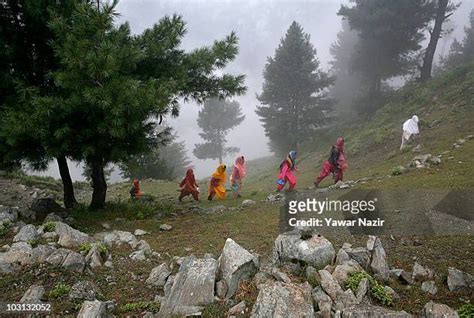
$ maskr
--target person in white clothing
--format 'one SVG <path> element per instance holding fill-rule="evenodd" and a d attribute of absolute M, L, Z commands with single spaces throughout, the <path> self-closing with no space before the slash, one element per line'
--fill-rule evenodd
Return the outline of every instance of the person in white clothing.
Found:
<path fill-rule="evenodd" d="M 402 127 L 403 128 L 402 141 L 400 148 L 400 150 L 402 150 L 404 146 L 410 139 L 412 135 L 417 135 L 419 134 L 419 130 L 418 125 L 419 120 L 417 115 L 414 115 L 412 118 L 405 121 Z"/>

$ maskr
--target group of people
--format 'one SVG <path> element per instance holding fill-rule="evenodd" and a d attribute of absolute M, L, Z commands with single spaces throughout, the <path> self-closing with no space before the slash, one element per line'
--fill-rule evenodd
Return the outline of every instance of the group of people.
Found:
<path fill-rule="evenodd" d="M 344 139 L 340 136 L 334 145 L 332 145 L 328 159 L 324 161 L 320 172 L 314 183 L 314 187 L 319 187 L 320 183 L 328 176 L 332 174 L 335 183 L 343 180 L 343 175 L 348 167 L 344 151 Z M 288 155 L 281 163 L 279 167 L 279 172 L 276 183 L 276 189 L 279 193 L 288 183 L 288 191 L 292 191 L 296 187 L 297 179 L 296 175 L 299 171 L 296 165 L 297 151 L 290 151 Z M 219 199 L 226 199 L 226 193 L 227 168 L 225 164 L 220 164 L 212 175 L 209 184 L 207 200 L 212 200 L 216 197 Z M 234 198 L 239 198 L 243 185 L 243 180 L 247 173 L 246 162 L 244 156 L 238 156 L 235 161 L 230 178 L 230 187 Z M 195 201 L 199 201 L 200 190 L 195 178 L 193 169 L 189 168 L 179 185 L 180 189 L 179 202 L 185 197 L 191 195 Z M 418 116 L 414 115 L 411 119 L 405 121 L 402 127 L 403 132 L 402 137 L 402 143 L 400 149 L 402 150 L 411 137 L 419 134 L 418 123 Z M 139 198 L 141 194 L 139 187 L 139 181 L 135 179 L 130 193 L 133 198 Z"/>

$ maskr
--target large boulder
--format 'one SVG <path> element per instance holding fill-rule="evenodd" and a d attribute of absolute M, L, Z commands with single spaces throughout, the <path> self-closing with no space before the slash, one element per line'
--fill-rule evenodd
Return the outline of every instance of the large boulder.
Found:
<path fill-rule="evenodd" d="M 93 300 L 95 301 L 86 301 L 83 303 L 81 308 L 77 316 L 77 318 L 103 318 L 110 317 L 110 316 L 107 312 L 107 303 L 96 300 Z"/>
<path fill-rule="evenodd" d="M 77 247 L 85 243 L 92 242 L 92 238 L 87 234 L 73 228 L 67 224 L 60 222 L 55 222 L 55 231 L 59 237 L 58 244 L 64 247 Z"/>
<path fill-rule="evenodd" d="M 138 244 L 138 240 L 131 232 L 115 230 L 111 232 L 106 234 L 103 239 L 104 243 L 111 247 L 115 245 L 119 246 L 124 245 L 128 245 L 133 249 L 135 249 Z"/>
<path fill-rule="evenodd" d="M 371 256 L 371 252 L 364 247 L 358 247 L 354 248 L 350 247 L 349 248 L 345 248 L 344 250 L 348 255 L 350 258 L 358 262 L 364 269 L 368 269 L 370 264 Z"/>
<path fill-rule="evenodd" d="M 40 237 L 34 225 L 30 224 L 23 226 L 13 239 L 13 242 L 24 242 L 35 241 L 39 239 Z"/>
<path fill-rule="evenodd" d="M 85 261 L 84 256 L 76 252 L 63 248 L 59 248 L 52 253 L 45 261 L 46 262 L 52 265 L 65 268 L 67 270 L 79 272 L 83 272 L 85 265 Z"/>
<path fill-rule="evenodd" d="M 49 256 L 55 251 L 56 251 L 56 248 L 50 245 L 38 245 L 37 247 L 33 248 L 32 253 L 32 255 L 34 262 L 43 263 L 44 263 Z"/>
<path fill-rule="evenodd" d="M 331 310 L 333 303 L 333 302 L 330 296 L 325 293 L 321 287 L 322 286 L 318 286 L 313 289 L 312 294 L 315 306 L 315 307 L 318 311 L 319 315 L 323 318 L 330 318 L 331 316 Z"/>
<path fill-rule="evenodd" d="M 377 237 L 374 239 L 370 239 L 369 238 L 368 247 L 372 249 L 372 255 L 371 260 L 370 267 L 373 272 L 375 277 L 383 281 L 387 281 L 389 277 L 389 268 L 386 253 L 383 247 L 380 239 Z M 373 247 L 372 244 L 372 240 L 373 240 Z"/>
<path fill-rule="evenodd" d="M 321 286 L 325 292 L 329 295 L 334 302 L 336 302 L 338 298 L 342 293 L 343 295 L 343 291 L 340 285 L 336 279 L 326 270 L 320 270 L 319 273 L 321 281 Z"/>
<path fill-rule="evenodd" d="M 411 318 L 411 315 L 404 311 L 395 311 L 387 309 L 382 307 L 374 306 L 366 304 L 356 304 L 351 306 L 344 308 L 341 315 L 342 318 L 380 318 Z"/>
<path fill-rule="evenodd" d="M 55 213 L 64 211 L 64 207 L 63 209 L 53 198 L 38 198 L 40 199 L 35 199 L 32 203 L 30 208 L 34 213 L 36 219 L 40 220 L 44 220 L 46 216 L 50 213 Z"/>
<path fill-rule="evenodd" d="M 177 274 L 175 275 L 173 283 L 167 295 L 166 294 L 160 307 L 160 315 L 167 317 L 175 315 L 195 315 L 200 313 L 204 306 L 211 304 L 214 300 L 214 296 L 215 278 L 217 270 L 217 261 L 211 258 L 203 259 L 198 259 L 193 256 L 189 256 L 184 259 Z"/>
<path fill-rule="evenodd" d="M 241 281 L 252 278 L 256 273 L 258 269 L 258 261 L 255 256 L 231 239 L 229 237 L 225 243 L 222 253 L 218 260 L 217 280 L 224 282 L 225 295 L 226 299 L 232 297 L 235 293 Z"/>
<path fill-rule="evenodd" d="M 457 318 L 459 317 L 456 311 L 452 309 L 448 306 L 444 304 L 436 303 L 429 301 L 424 307 L 422 311 L 421 316 L 423 318 L 436 318 L 440 317 L 447 318 Z"/>
<path fill-rule="evenodd" d="M 171 274 L 171 272 L 168 266 L 164 263 L 154 268 L 153 268 L 148 278 L 145 283 L 148 285 L 158 287 L 163 287 L 165 284 L 167 279 Z"/>
<path fill-rule="evenodd" d="M 274 260 L 280 265 L 286 262 L 292 262 L 294 261 L 303 262 L 316 268 L 317 269 L 321 269 L 332 263 L 336 253 L 332 243 L 322 236 L 314 234 L 307 236 L 301 234 L 300 232 L 295 231 L 282 234 L 279 235 L 275 241 L 273 251 Z"/>
<path fill-rule="evenodd" d="M 463 272 L 455 268 L 449 266 L 448 271 L 447 283 L 450 291 L 474 290 L 474 277 L 468 273 Z"/>
<path fill-rule="evenodd" d="M 309 283 L 301 284 L 286 283 L 273 281 L 261 285 L 257 299 L 253 307 L 251 317 L 256 318 L 279 317 L 297 318 L 304 317 L 314 317 L 314 310 L 312 302 L 311 289 Z"/>

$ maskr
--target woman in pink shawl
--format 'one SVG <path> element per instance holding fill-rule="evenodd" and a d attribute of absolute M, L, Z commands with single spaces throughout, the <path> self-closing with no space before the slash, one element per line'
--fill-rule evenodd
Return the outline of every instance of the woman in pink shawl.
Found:
<path fill-rule="evenodd" d="M 230 183 L 234 198 L 236 198 L 241 197 L 240 193 L 242 188 L 243 183 L 243 179 L 246 175 L 246 167 L 245 160 L 244 156 L 238 156 L 235 161 L 233 171 L 230 177 Z"/>
<path fill-rule="evenodd" d="M 297 180 L 296 176 L 292 173 L 295 171 L 298 171 L 296 165 L 296 151 L 290 151 L 287 157 L 280 165 L 280 172 L 278 176 L 277 185 L 277 191 L 281 191 L 284 187 L 287 182 L 289 183 L 289 187 L 288 191 L 292 191 L 295 188 Z"/>
<path fill-rule="evenodd" d="M 317 178 L 314 183 L 315 186 L 318 187 L 321 181 L 331 173 L 333 173 L 333 177 L 336 184 L 339 180 L 343 181 L 343 172 L 347 169 L 347 165 L 345 156 L 344 151 L 344 139 L 341 137 L 339 137 L 336 142 L 336 144 L 332 146 L 330 156 L 328 160 L 324 161 L 320 174 Z"/>

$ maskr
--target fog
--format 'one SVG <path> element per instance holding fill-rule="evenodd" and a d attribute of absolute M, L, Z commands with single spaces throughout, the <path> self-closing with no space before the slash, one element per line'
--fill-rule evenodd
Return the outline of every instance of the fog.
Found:
<path fill-rule="evenodd" d="M 140 33 L 158 21 L 161 17 L 176 13 L 182 16 L 187 24 L 187 33 L 183 41 L 183 49 L 190 50 L 202 46 L 211 45 L 214 40 L 223 38 L 232 31 L 236 32 L 239 38 L 239 53 L 236 59 L 226 68 L 225 72 L 246 75 L 247 94 L 235 98 L 241 106 L 246 117 L 245 121 L 228 134 L 228 145 L 239 147 L 241 153 L 250 159 L 271 155 L 263 129 L 255 113 L 257 102 L 256 94 L 260 94 L 263 80 L 262 72 L 268 56 L 272 56 L 281 39 L 292 21 L 297 21 L 311 37 L 311 41 L 317 50 L 317 55 L 324 70 L 328 70 L 331 58 L 329 49 L 341 27 L 341 18 L 336 14 L 342 2 L 347 5 L 350 1 L 322 0 L 265 1 L 261 0 L 222 0 L 216 1 L 199 0 L 165 1 L 143 0 L 121 0 L 117 9 L 120 15 L 117 22 L 129 22 L 133 33 Z M 194 103 L 181 104 L 181 113 L 177 119 L 167 118 L 166 122 L 177 131 L 179 139 L 185 141 L 189 157 L 193 163 L 198 178 L 207 177 L 214 169 L 217 163 L 215 160 L 199 160 L 193 156 L 192 151 L 196 143 L 202 142 L 198 134 L 200 130 L 196 122 L 199 106 Z M 451 18 L 448 26 L 453 29 L 452 33 L 442 38 L 438 44 L 437 57 L 447 54 L 450 44 L 454 38 L 461 39 L 463 35 L 463 26 L 467 24 L 470 10 L 474 7 L 474 1 L 466 0 Z M 82 180 L 80 165 L 70 164 L 73 180 Z M 57 166 L 54 162 L 49 169 L 41 174 L 59 177 Z M 112 174 L 112 182 L 120 179 L 117 170 Z M 225 162 L 231 166 L 233 158 L 226 158 Z"/>

